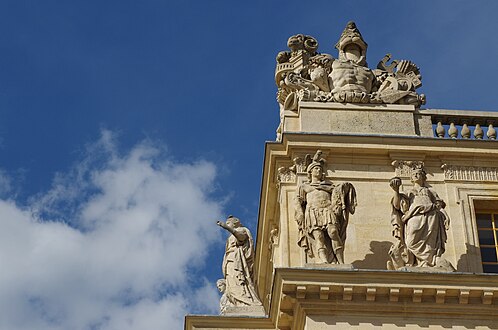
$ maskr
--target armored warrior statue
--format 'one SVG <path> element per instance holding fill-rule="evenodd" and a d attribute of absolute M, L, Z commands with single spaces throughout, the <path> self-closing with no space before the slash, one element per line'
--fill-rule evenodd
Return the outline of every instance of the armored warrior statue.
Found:
<path fill-rule="evenodd" d="M 230 235 L 227 239 L 225 253 L 222 266 L 224 281 L 218 281 L 218 286 L 223 295 L 220 304 L 220 309 L 222 313 L 229 307 L 248 306 L 260 306 L 261 304 L 255 289 L 253 281 L 254 249 L 252 236 L 249 230 L 245 227 L 243 227 L 239 219 L 230 215 L 225 222 L 219 221 L 216 224 L 228 231 Z"/>
<path fill-rule="evenodd" d="M 395 193 L 391 201 L 392 209 L 391 222 L 393 226 L 393 235 L 399 240 L 391 248 L 389 254 L 391 259 L 388 263 L 388 269 L 398 269 L 406 266 L 411 267 L 440 267 L 450 271 L 455 270 L 449 262 L 442 258 L 445 248 L 447 237 L 446 231 L 449 227 L 449 217 L 444 209 L 446 204 L 426 182 L 426 173 L 422 163 L 414 163 L 411 172 L 411 181 L 414 185 L 412 190 L 407 194 L 400 192 L 401 179 L 397 177 L 390 180 L 390 185 Z"/>
<path fill-rule="evenodd" d="M 310 258 L 314 258 L 316 263 L 331 263 L 344 264 L 344 246 L 346 238 L 346 230 L 350 214 L 354 214 L 356 203 L 356 193 L 352 183 L 343 183 L 335 185 L 325 179 L 324 170 L 324 159 L 320 157 L 322 153 L 319 149 L 313 158 L 307 154 L 307 170 L 309 181 L 299 185 L 295 203 L 295 216 L 299 229 L 299 239 L 298 243 L 306 252 Z"/>

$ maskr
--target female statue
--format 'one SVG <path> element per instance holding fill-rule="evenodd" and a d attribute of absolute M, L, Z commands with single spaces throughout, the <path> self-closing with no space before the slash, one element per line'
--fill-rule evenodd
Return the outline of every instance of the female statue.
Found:
<path fill-rule="evenodd" d="M 230 215 L 224 223 L 218 220 L 217 224 L 226 230 L 231 234 L 227 239 L 225 253 L 222 266 L 222 269 L 225 280 L 225 293 L 227 301 L 228 306 L 247 306 L 262 305 L 256 292 L 253 281 L 254 250 L 252 237 L 250 231 L 245 227 L 243 227 L 239 219 Z"/>
<path fill-rule="evenodd" d="M 433 267 L 441 264 L 441 257 L 445 250 L 445 245 L 447 238 L 446 230 L 449 226 L 449 218 L 444 209 L 445 203 L 432 188 L 426 184 L 426 173 L 422 165 L 418 164 L 412 168 L 411 177 L 413 188 L 408 194 L 400 193 L 401 178 L 396 177 L 390 180 L 390 186 L 395 192 L 392 202 L 392 216 L 393 234 L 399 241 L 391 249 L 389 253 L 392 259 L 388 264 L 388 268 L 397 269 L 405 266 L 428 267 Z"/>

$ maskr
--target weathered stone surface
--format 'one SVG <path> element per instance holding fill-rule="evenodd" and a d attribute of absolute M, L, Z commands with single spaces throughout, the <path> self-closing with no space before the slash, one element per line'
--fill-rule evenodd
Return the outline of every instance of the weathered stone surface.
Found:
<path fill-rule="evenodd" d="M 324 165 L 325 160 L 321 156 L 322 152 L 318 150 L 311 160 L 311 155 L 306 155 L 307 172 L 309 180 L 299 185 L 295 201 L 295 219 L 298 225 L 299 231 L 298 245 L 303 248 L 309 258 L 316 263 L 325 264 L 333 263 L 344 264 L 344 247 L 346 239 L 346 231 L 349 219 L 349 214 L 354 214 L 356 206 L 356 192 L 354 186 L 350 183 L 333 184 L 325 180 Z"/>
<path fill-rule="evenodd" d="M 267 318 L 250 312 L 261 307 L 228 307 L 222 316 L 204 317 L 187 317 L 187 329 L 401 329 L 410 328 L 433 329 L 498 329 L 498 274 L 483 274 L 479 235 L 482 229 L 477 226 L 476 215 L 479 210 L 498 210 L 498 195 L 496 131 L 497 112 L 418 109 L 422 99 L 414 90 L 421 85 L 415 65 L 408 61 L 391 61 L 389 54 L 380 61 L 375 71 L 366 66 L 366 44 L 354 25 L 349 24 L 338 44 L 339 58 L 317 53 L 318 43 L 311 36 L 297 35 L 289 40 L 290 51 L 279 54 L 276 76 L 279 92 L 281 122 L 278 142 L 266 143 L 260 204 L 254 281 L 267 312 Z M 333 204 L 332 182 L 352 182 L 358 202 L 352 220 L 345 228 L 347 240 L 343 240 L 344 264 L 340 264 L 331 242 L 325 260 L 308 256 L 305 246 L 296 244 L 305 236 L 311 238 L 306 220 L 308 194 L 318 191 L 319 198 L 309 200 L 310 204 L 319 204 L 317 219 L 327 219 Z M 412 240 L 429 246 L 428 252 L 418 256 L 416 249 L 405 249 L 414 255 L 410 263 L 401 254 L 401 263 L 387 271 L 390 248 L 400 242 L 392 234 L 391 216 L 393 191 L 390 184 L 394 169 L 399 192 L 407 192 L 407 205 L 428 206 L 425 218 L 402 207 L 395 208 L 398 218 L 406 220 L 397 227 L 407 232 L 407 221 L 428 224 L 421 233 L 411 232 Z M 409 196 L 414 189 L 430 199 L 431 203 L 416 203 Z M 426 176 L 412 179 L 413 166 L 423 167 Z M 330 238 L 328 231 L 319 227 L 324 238 Z M 318 149 L 322 151 L 313 161 L 311 155 Z M 312 170 L 316 172 L 315 182 L 311 185 Z M 452 225 L 441 229 L 450 217 Z M 345 75 L 351 75 L 350 83 L 346 83 Z"/>
<path fill-rule="evenodd" d="M 416 94 L 415 89 L 421 86 L 421 77 L 419 68 L 412 61 L 402 60 L 397 60 L 387 63 L 391 59 L 391 55 L 387 54 L 379 63 L 374 71 L 368 68 L 366 60 L 367 45 L 354 22 L 349 22 L 336 45 L 339 53 L 337 60 L 330 55 L 317 53 L 318 43 L 312 36 L 297 35 L 290 37 L 288 43 L 290 51 L 280 52 L 277 56 L 277 65 L 275 77 L 279 89 L 277 99 L 285 110 L 296 110 L 298 100 L 309 101 L 352 103 L 391 104 L 412 104 L 418 106 L 425 103 L 425 96 Z"/>
<path fill-rule="evenodd" d="M 305 263 L 305 268 L 321 269 L 334 270 L 353 270 L 355 269 L 353 265 L 351 264 L 337 264 L 311 263 L 307 263 L 306 265 Z"/>
<path fill-rule="evenodd" d="M 262 305 L 257 305 L 255 306 L 239 306 L 235 307 L 231 306 L 227 307 L 226 308 L 222 314 L 222 315 L 227 316 L 240 316 L 259 317 L 263 317 L 266 315 L 264 309 Z"/>
<path fill-rule="evenodd" d="M 217 225 L 228 231 L 230 235 L 227 240 L 224 258 L 222 268 L 224 279 L 217 282 L 218 288 L 222 294 L 220 302 L 220 313 L 225 314 L 228 310 L 232 311 L 237 308 L 248 306 L 260 306 L 261 302 L 254 287 L 253 269 L 254 263 L 254 249 L 252 236 L 249 230 L 245 227 L 243 227 L 239 219 L 230 215 L 225 223 L 218 220 Z"/>
<path fill-rule="evenodd" d="M 299 110 L 299 115 L 296 119 L 299 123 L 299 131 L 303 132 L 324 133 L 363 134 L 375 134 L 416 136 L 417 132 L 414 119 L 415 108 L 412 106 L 391 106 L 388 108 L 384 106 L 356 105 L 344 105 L 336 103 L 324 104 L 317 108 L 317 102 L 303 102 Z M 430 125 L 429 132 L 432 137 L 432 129 Z M 287 126 L 284 131 L 289 131 Z"/>
<path fill-rule="evenodd" d="M 392 209 L 391 214 L 392 232 L 397 241 L 391 248 L 389 252 L 390 259 L 387 264 L 387 268 L 392 270 L 407 267 L 433 267 L 442 268 L 448 271 L 454 271 L 454 267 L 447 261 L 442 258 L 447 240 L 446 232 L 449 228 L 450 218 L 445 210 L 446 204 L 427 183 L 427 175 L 422 162 L 404 162 L 411 166 L 411 181 L 414 185 L 409 193 L 400 193 L 401 178 L 397 177 L 390 179 L 390 185 L 395 193 L 391 201 Z"/>

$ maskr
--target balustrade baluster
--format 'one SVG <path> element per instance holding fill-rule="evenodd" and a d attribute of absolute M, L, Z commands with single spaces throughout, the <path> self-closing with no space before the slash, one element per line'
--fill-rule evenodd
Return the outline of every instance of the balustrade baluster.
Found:
<path fill-rule="evenodd" d="M 437 137 L 442 138 L 446 137 L 445 136 L 445 133 L 446 131 L 440 120 L 437 124 L 436 130 L 435 130 Z"/>
<path fill-rule="evenodd" d="M 496 140 L 496 130 L 494 129 L 493 124 L 489 124 L 488 131 L 487 133 L 488 139 L 495 140 Z"/>
<path fill-rule="evenodd" d="M 469 128 L 467 124 L 468 123 L 464 123 L 461 130 L 461 134 L 462 138 L 467 139 L 469 139 L 471 135 L 470 129 Z"/>
<path fill-rule="evenodd" d="M 474 131 L 474 137 L 477 139 L 483 139 L 484 133 L 480 125 L 481 124 L 476 124 Z"/>
<path fill-rule="evenodd" d="M 450 137 L 456 139 L 458 136 L 458 130 L 455 125 L 454 122 L 451 122 L 450 125 L 450 129 L 449 127 L 448 133 Z"/>

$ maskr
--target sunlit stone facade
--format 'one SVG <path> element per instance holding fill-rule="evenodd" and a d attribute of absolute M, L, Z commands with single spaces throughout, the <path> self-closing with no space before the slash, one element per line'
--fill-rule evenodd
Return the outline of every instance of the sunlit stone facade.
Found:
<path fill-rule="evenodd" d="M 254 282 L 266 314 L 249 313 L 250 308 L 232 309 L 230 313 L 217 316 L 186 316 L 186 329 L 447 329 L 498 329 L 498 143 L 494 126 L 498 121 L 498 112 L 420 109 L 426 98 L 414 92 L 420 77 L 418 67 L 409 72 L 404 61 L 395 61 L 389 69 L 386 60 L 373 71 L 361 65 L 367 47 L 355 25 L 348 24 L 338 44 L 339 56 L 324 59 L 308 36 L 289 38 L 290 51 L 279 55 L 276 78 L 279 87 L 280 125 L 276 142 L 267 142 L 265 150 L 254 272 Z M 310 209 L 312 199 L 299 199 L 299 190 L 312 178 L 308 158 L 321 150 L 323 175 L 321 179 L 332 187 L 343 182 L 350 182 L 355 192 L 355 208 L 349 215 L 343 249 L 344 263 L 331 258 L 329 262 L 310 254 L 299 244 L 304 234 L 319 251 L 320 245 L 315 240 L 316 227 L 306 225 L 306 214 L 300 221 L 295 210 L 301 206 L 304 213 L 321 212 L 327 207 Z M 406 208 L 395 201 L 396 189 L 406 194 Z M 414 172 L 423 173 L 425 178 L 420 185 L 414 178 Z M 329 253 L 335 253 L 333 238 L 328 237 Z M 404 85 L 403 79 L 412 79 L 411 86 Z M 328 226 L 337 219 L 322 227 L 326 237 Z M 330 211 L 339 204 L 332 201 Z M 356 74 L 358 79 L 344 77 Z M 417 204 L 420 198 L 429 200 Z M 348 197 L 342 196 L 343 206 Z"/>

